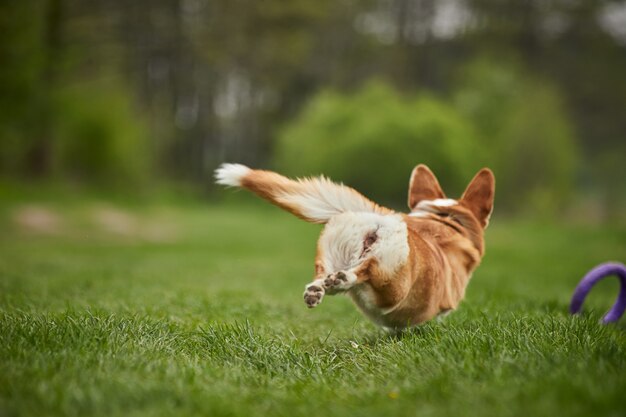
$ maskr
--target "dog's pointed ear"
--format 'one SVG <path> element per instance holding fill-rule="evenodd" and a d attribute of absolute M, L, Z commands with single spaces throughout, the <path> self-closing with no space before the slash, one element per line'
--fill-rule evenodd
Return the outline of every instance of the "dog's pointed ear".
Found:
<path fill-rule="evenodd" d="M 419 164 L 412 172 L 409 185 L 408 200 L 408 206 L 412 211 L 420 201 L 425 200 L 445 199 L 445 195 L 437 179 L 431 170 L 425 164 Z"/>
<path fill-rule="evenodd" d="M 468 185 L 459 202 L 471 211 L 475 216 L 483 228 L 487 227 L 493 208 L 495 192 L 495 178 L 493 173 L 489 168 L 484 168 L 479 171 Z"/>

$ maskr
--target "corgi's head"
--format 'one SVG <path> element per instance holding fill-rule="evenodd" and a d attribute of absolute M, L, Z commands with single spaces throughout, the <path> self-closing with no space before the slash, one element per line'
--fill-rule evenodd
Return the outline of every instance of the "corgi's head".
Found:
<path fill-rule="evenodd" d="M 488 225 L 493 208 L 495 191 L 495 178 L 491 170 L 487 168 L 481 169 L 470 182 L 463 194 L 458 200 L 447 198 L 433 173 L 424 165 L 418 165 L 413 172 L 410 181 L 408 203 L 411 210 L 409 216 L 436 219 L 446 223 L 453 227 L 462 227 L 464 232 L 482 255 L 483 249 L 483 231 Z"/>
<path fill-rule="evenodd" d="M 479 171 L 470 182 L 460 199 L 456 200 L 447 198 L 440 186 L 435 176 L 427 166 L 420 164 L 413 171 L 409 186 L 408 204 L 413 213 L 417 215 L 421 212 L 425 212 L 446 215 L 451 215 L 457 212 L 464 212 L 478 222 L 482 229 L 487 228 L 493 208 L 495 191 L 495 177 L 490 169 L 484 168 Z"/>

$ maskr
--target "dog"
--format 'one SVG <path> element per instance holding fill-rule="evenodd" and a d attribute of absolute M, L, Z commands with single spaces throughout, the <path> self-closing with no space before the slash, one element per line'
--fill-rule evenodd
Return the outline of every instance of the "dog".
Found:
<path fill-rule="evenodd" d="M 215 172 L 216 182 L 222 185 L 245 188 L 281 208 L 308 222 L 325 225 L 318 241 L 315 262 L 315 278 L 305 287 L 304 300 L 309 309 L 318 306 L 326 295 L 347 294 L 364 314 L 378 325 L 391 329 L 402 329 L 420 324 L 456 309 L 463 298 L 470 278 L 484 255 L 484 231 L 492 214 L 495 189 L 495 177 L 490 169 L 484 168 L 476 174 L 459 200 L 447 198 L 432 171 L 424 164 L 415 167 L 410 177 L 408 197 L 409 214 L 400 213 L 376 204 L 352 188 L 321 177 L 292 180 L 271 171 L 255 170 L 239 164 L 222 164 Z"/>

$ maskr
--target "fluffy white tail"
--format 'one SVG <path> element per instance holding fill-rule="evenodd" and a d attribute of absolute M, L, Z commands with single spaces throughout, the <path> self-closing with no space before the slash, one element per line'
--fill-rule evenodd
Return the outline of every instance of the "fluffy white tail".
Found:
<path fill-rule="evenodd" d="M 350 187 L 334 183 L 326 178 L 320 177 L 292 180 L 271 171 L 253 170 L 243 165 L 237 164 L 223 164 L 215 172 L 215 177 L 218 184 L 245 188 L 276 205 L 307 221 L 314 223 L 326 223 L 332 216 L 346 212 L 369 212 L 388 213 L 392 211 L 374 203 Z"/>

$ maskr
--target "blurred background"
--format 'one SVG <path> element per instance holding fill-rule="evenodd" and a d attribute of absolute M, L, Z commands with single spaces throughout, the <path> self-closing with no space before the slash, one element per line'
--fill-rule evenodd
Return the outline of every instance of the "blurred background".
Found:
<path fill-rule="evenodd" d="M 0 7 L 0 180 L 6 189 L 60 185 L 74 190 L 148 195 L 163 189 L 216 197 L 211 173 L 223 160 L 279 170 L 290 175 L 326 174 L 355 187 L 377 201 L 396 207 L 404 206 L 408 177 L 415 163 L 428 163 L 452 196 L 458 195 L 478 168 L 490 165 L 498 180 L 497 213 L 507 215 L 573 219 L 592 223 L 623 222 L 626 203 L 626 2 L 570 0 L 326 0 L 256 1 L 234 0 L 5 0 Z"/>

